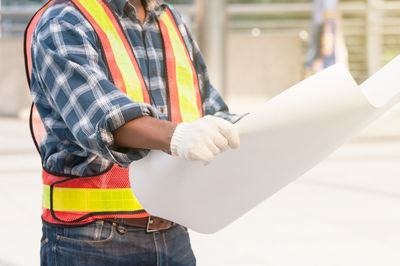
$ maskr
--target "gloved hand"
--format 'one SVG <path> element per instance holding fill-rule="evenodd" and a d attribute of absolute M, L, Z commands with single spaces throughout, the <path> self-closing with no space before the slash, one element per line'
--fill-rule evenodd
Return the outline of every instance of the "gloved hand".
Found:
<path fill-rule="evenodd" d="M 236 126 L 226 120 L 208 115 L 192 123 L 180 123 L 176 128 L 173 134 L 170 145 L 172 154 L 187 160 L 196 160 L 201 161 L 205 164 L 210 163 L 216 155 L 224 151 L 230 147 L 235 149 L 239 147 L 240 143 L 239 135 Z"/>

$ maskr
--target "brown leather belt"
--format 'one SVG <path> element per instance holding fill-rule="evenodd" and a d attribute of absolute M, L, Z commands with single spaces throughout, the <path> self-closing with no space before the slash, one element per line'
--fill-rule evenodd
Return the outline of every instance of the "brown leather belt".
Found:
<path fill-rule="evenodd" d="M 121 225 L 143 228 L 148 232 L 153 232 L 162 230 L 166 230 L 174 226 L 176 224 L 175 223 L 165 219 L 157 217 L 152 216 L 141 218 L 119 218 L 108 221 Z"/>

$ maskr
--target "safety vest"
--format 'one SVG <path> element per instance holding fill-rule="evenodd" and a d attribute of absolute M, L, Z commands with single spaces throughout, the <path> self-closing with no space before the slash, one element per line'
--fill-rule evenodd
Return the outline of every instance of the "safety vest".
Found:
<path fill-rule="evenodd" d="M 114 218 L 139 218 L 149 216 L 133 195 L 129 180 L 129 171 L 114 164 L 110 169 L 95 176 L 65 176 L 47 172 L 43 170 L 42 175 L 43 181 L 42 218 L 49 223 L 72 225 L 88 223 L 97 219 Z M 98 36 L 109 71 L 112 80 L 116 87 L 125 93 L 136 102 L 144 102 L 150 104 L 150 98 L 134 52 L 127 39 L 114 13 L 103 0 L 70 0 L 89 22 Z M 185 122 L 192 122 L 203 116 L 201 100 L 197 74 L 172 12 L 167 8 L 158 22 L 164 45 L 166 70 L 168 83 L 170 120 L 176 123 Z M 29 84 L 32 72 L 31 43 L 34 30 L 43 13 L 52 3 L 61 1 L 51 0 L 46 4 L 34 15 L 25 32 L 25 57 L 27 77 Z M 30 120 L 32 137 L 37 148 L 43 137 L 47 134 L 36 107 L 32 104 Z"/>

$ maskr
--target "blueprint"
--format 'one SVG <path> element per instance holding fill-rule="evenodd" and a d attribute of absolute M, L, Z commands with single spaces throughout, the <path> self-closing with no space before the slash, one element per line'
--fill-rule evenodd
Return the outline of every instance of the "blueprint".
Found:
<path fill-rule="evenodd" d="M 344 65 L 335 65 L 314 75 L 279 94 L 236 123 L 241 137 L 240 149 L 228 151 L 218 155 L 213 162 L 206 166 L 198 162 L 185 161 L 160 151 L 152 151 L 143 159 L 132 164 L 130 168 L 130 179 L 134 194 L 145 209 L 153 215 L 168 219 L 202 233 L 215 233 L 234 221 L 302 175 L 312 168 L 388 110 L 400 100 L 400 56 L 391 62 L 359 86 Z"/>

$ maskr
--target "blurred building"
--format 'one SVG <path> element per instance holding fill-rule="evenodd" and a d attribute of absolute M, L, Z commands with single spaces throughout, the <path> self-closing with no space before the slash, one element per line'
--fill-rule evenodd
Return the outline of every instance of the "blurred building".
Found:
<path fill-rule="evenodd" d="M 178 7 L 200 41 L 200 34 L 207 38 L 209 44 L 222 47 L 223 52 L 211 54 L 209 50 L 216 47 L 207 47 L 200 42 L 210 69 L 210 75 L 215 84 L 219 84 L 218 80 L 223 80 L 224 85 L 217 86 L 231 103 L 245 102 L 248 97 L 258 99 L 262 102 L 284 90 L 302 79 L 308 46 L 311 34 L 311 20 L 313 8 L 312 0 L 227 0 L 225 8 L 216 12 L 226 19 L 222 35 L 217 38 L 210 38 L 209 30 L 200 30 L 205 22 L 197 19 L 201 11 L 198 1 L 216 1 L 214 0 L 174 0 Z M 341 0 L 339 7 L 342 16 L 343 32 L 349 52 L 349 67 L 358 82 L 361 82 L 400 52 L 400 1 L 366 0 Z M 30 100 L 25 78 L 23 59 L 22 40 L 23 31 L 27 22 L 43 0 L 0 0 L 0 26 L 0 98 L 11 100 L 0 106 L 0 115 L 15 116 L 28 109 Z M 215 71 L 222 68 L 214 57 L 222 57 L 223 72 Z M 226 54 L 225 60 L 221 54 Z M 201 25 L 195 25 L 200 21 Z"/>

